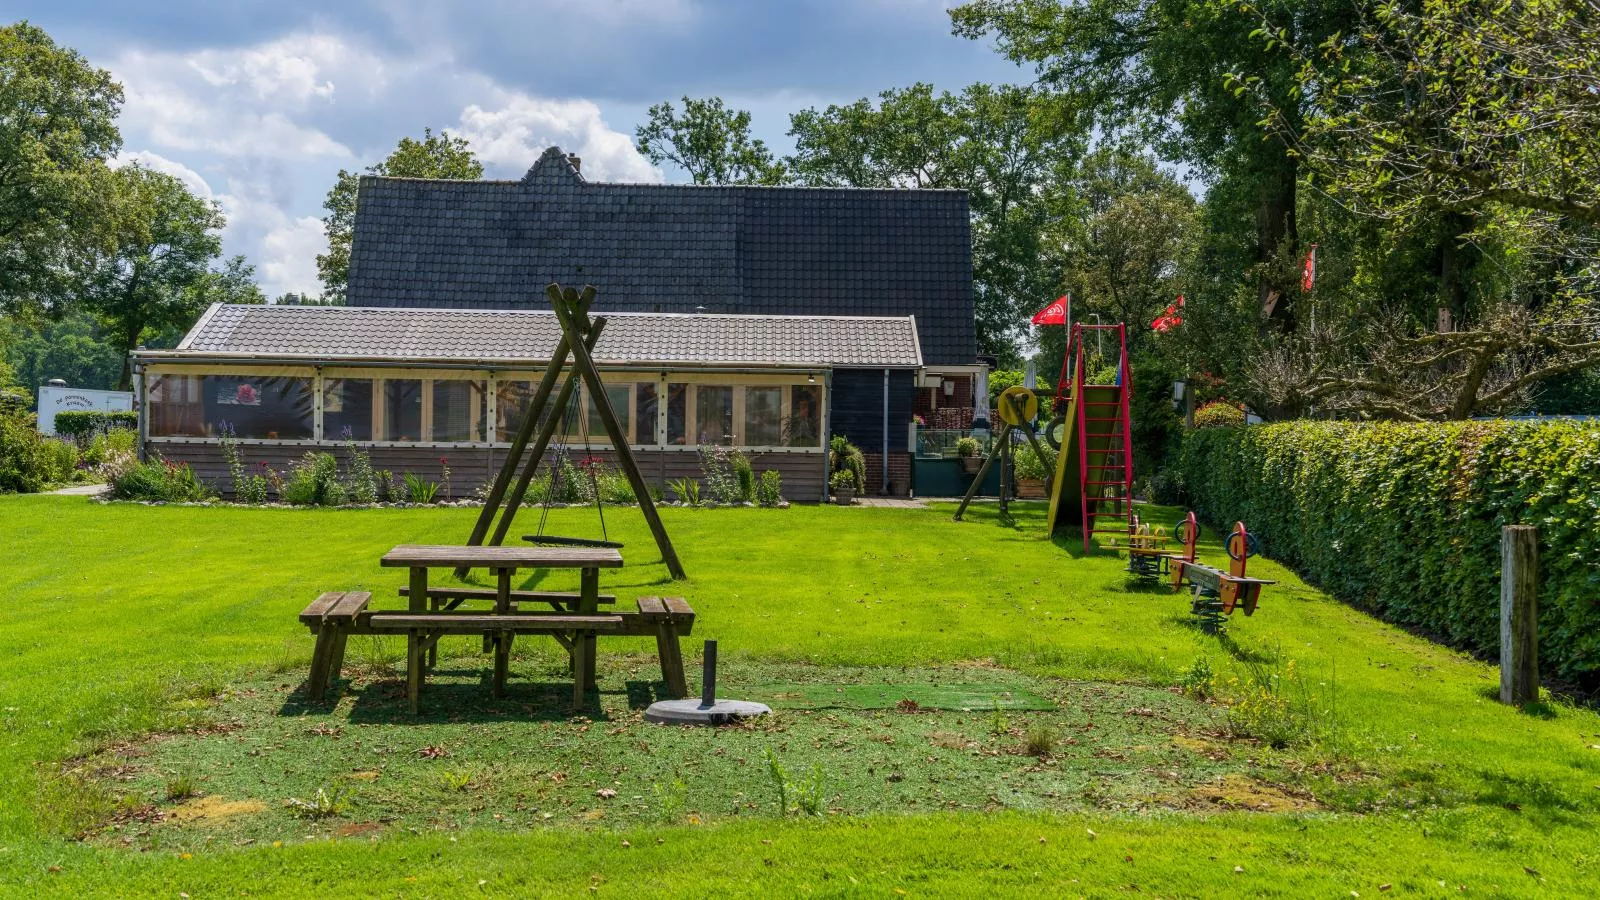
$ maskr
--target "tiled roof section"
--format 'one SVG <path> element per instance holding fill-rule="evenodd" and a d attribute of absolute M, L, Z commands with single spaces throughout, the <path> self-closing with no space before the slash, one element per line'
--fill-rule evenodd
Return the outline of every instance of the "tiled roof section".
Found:
<path fill-rule="evenodd" d="M 552 312 L 247 305 L 218 305 L 208 312 L 177 348 L 190 354 L 248 354 L 259 357 L 326 357 L 450 362 L 547 361 L 561 333 Z M 909 318 L 610 313 L 594 354 L 600 364 L 808 365 L 842 367 L 905 368 L 921 365 L 916 324 Z"/>
<path fill-rule="evenodd" d="M 639 185 L 586 182 L 554 147 L 519 181 L 460 182 L 366 177 L 361 181 L 347 298 L 352 306 L 522 310 L 542 306 L 545 283 L 597 286 L 596 311 L 608 311 L 754 314 L 916 316 L 925 359 L 934 364 L 972 363 L 976 355 L 968 201 L 964 191 Z"/>

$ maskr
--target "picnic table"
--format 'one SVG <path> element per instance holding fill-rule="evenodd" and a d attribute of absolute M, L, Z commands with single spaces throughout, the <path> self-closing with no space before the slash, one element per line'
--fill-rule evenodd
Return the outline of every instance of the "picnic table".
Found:
<path fill-rule="evenodd" d="M 396 546 L 380 559 L 384 567 L 409 569 L 408 585 L 398 592 L 407 600 L 407 609 L 372 609 L 370 592 L 323 592 L 300 613 L 299 620 L 318 637 L 306 690 L 310 702 L 321 702 L 327 685 L 339 676 L 347 637 L 352 634 L 404 635 L 407 639 L 407 693 L 412 713 L 417 713 L 426 672 L 436 663 L 438 639 L 448 635 L 480 635 L 495 658 L 492 687 L 496 697 L 504 694 L 512 642 L 517 634 L 548 634 L 569 651 L 574 679 L 573 706 L 582 707 L 587 691 L 595 687 L 597 635 L 654 636 L 668 696 L 680 698 L 687 694 L 679 638 L 691 633 L 696 612 L 681 597 L 639 597 L 636 611 L 604 610 L 617 602 L 614 595 L 599 593 L 599 570 L 621 568 L 623 560 L 615 548 L 590 547 L 407 545 Z M 581 583 L 577 592 L 512 589 L 517 570 L 579 569 Z M 429 583 L 432 569 L 488 569 L 494 581 L 494 587 Z"/>
<path fill-rule="evenodd" d="M 380 560 L 382 566 L 409 568 L 408 613 L 374 613 L 367 622 L 372 628 L 407 630 L 408 698 L 414 711 L 418 708 L 421 685 L 438 639 L 447 634 L 481 633 L 494 652 L 493 691 L 497 697 L 503 695 L 512 643 L 515 633 L 537 631 L 552 634 L 570 651 L 574 676 L 574 702 L 581 705 L 585 691 L 594 686 L 596 635 L 601 630 L 621 630 L 621 617 L 600 615 L 599 573 L 602 568 L 619 568 L 624 564 L 619 551 L 609 548 L 426 545 L 404 544 L 393 548 Z M 580 589 L 576 594 L 512 591 L 512 580 L 518 570 L 580 569 Z M 495 580 L 494 589 L 430 588 L 430 569 L 486 568 Z M 555 608 L 551 613 L 530 613 L 520 609 L 522 602 L 546 602 Z M 460 605 L 470 601 L 491 601 L 488 611 L 460 612 Z"/>

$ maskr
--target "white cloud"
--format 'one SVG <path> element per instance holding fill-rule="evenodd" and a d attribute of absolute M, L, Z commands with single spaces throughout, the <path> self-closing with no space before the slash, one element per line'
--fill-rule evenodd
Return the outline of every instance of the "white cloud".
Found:
<path fill-rule="evenodd" d="M 584 177 L 598 181 L 661 182 L 662 174 L 634 149 L 631 138 L 607 126 L 597 105 L 587 100 L 561 100 L 533 97 L 516 92 L 497 91 L 499 103 L 489 110 L 476 104 L 468 105 L 461 114 L 459 135 L 467 139 L 486 166 L 514 176 L 520 175 L 552 144 L 581 157 Z"/>
<path fill-rule="evenodd" d="M 122 152 L 110 162 L 111 167 L 118 168 L 127 164 L 137 164 L 147 169 L 176 177 L 194 194 L 205 199 L 215 199 L 214 193 L 205 179 L 197 172 L 182 164 L 150 151 Z"/>
<path fill-rule="evenodd" d="M 382 86 L 385 71 L 379 58 L 330 35 L 296 35 L 243 50 L 204 50 L 191 53 L 126 52 L 109 66 L 125 87 L 126 99 L 122 121 L 123 129 L 143 132 L 152 142 L 173 149 L 207 151 L 227 156 L 271 153 L 281 156 L 350 158 L 353 152 L 321 129 L 302 120 L 305 114 L 329 111 L 345 83 L 356 97 Z"/>
<path fill-rule="evenodd" d="M 321 289 L 315 262 L 316 255 L 326 251 L 327 243 L 323 223 L 316 216 L 291 214 L 272 194 L 269 177 L 248 177 L 229 179 L 229 191 L 217 198 L 228 220 L 226 238 L 232 252 L 244 252 L 249 262 L 255 265 L 257 281 L 270 299 L 289 291 L 317 295 Z"/>
<path fill-rule="evenodd" d="M 127 51 L 108 66 L 123 84 L 127 100 L 120 123 L 130 150 L 119 158 L 178 176 L 198 194 L 217 200 L 227 217 L 226 253 L 246 255 L 269 298 L 288 291 L 320 293 L 314 257 L 327 249 L 320 204 L 340 168 L 357 169 L 383 158 L 401 135 L 419 136 L 423 126 L 446 127 L 468 140 L 487 168 L 500 177 L 518 177 L 552 144 L 583 157 L 583 174 L 593 180 L 658 182 L 663 174 L 635 152 L 630 136 L 609 126 L 597 104 L 586 99 L 543 97 L 507 88 L 481 72 L 459 65 L 445 50 L 377 50 L 335 33 L 306 31 L 244 47 L 174 52 Z M 605 16 L 643 15 L 644 8 L 632 0 L 604 3 Z M 694 14 L 686 1 L 655 13 L 680 17 Z"/>

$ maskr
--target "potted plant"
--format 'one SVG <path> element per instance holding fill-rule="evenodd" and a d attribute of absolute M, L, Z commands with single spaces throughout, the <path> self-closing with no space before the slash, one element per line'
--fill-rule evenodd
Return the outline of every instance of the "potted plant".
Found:
<path fill-rule="evenodd" d="M 853 473 L 848 470 L 838 470 L 830 478 L 830 486 L 832 490 L 834 501 L 837 505 L 849 505 L 853 502 L 855 495 L 855 482 Z"/>
<path fill-rule="evenodd" d="M 981 444 L 977 438 L 970 436 L 964 436 L 955 441 L 954 448 L 957 455 L 962 461 L 964 470 L 969 474 L 976 474 L 981 466 Z"/>
<path fill-rule="evenodd" d="M 1055 460 L 1049 450 L 1045 450 L 1046 458 L 1041 458 L 1030 443 L 1017 448 L 1014 457 L 1014 476 L 1016 480 L 1018 497 L 1024 499 L 1043 499 L 1047 498 L 1046 483 L 1054 466 Z"/>

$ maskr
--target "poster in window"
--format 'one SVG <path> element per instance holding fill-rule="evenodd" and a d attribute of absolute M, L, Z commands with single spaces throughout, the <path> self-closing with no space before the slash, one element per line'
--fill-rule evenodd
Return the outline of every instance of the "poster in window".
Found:
<path fill-rule="evenodd" d="M 234 384 L 224 381 L 218 387 L 215 401 L 218 406 L 244 406 L 257 407 L 261 405 L 261 391 L 256 385 L 242 382 Z"/>

